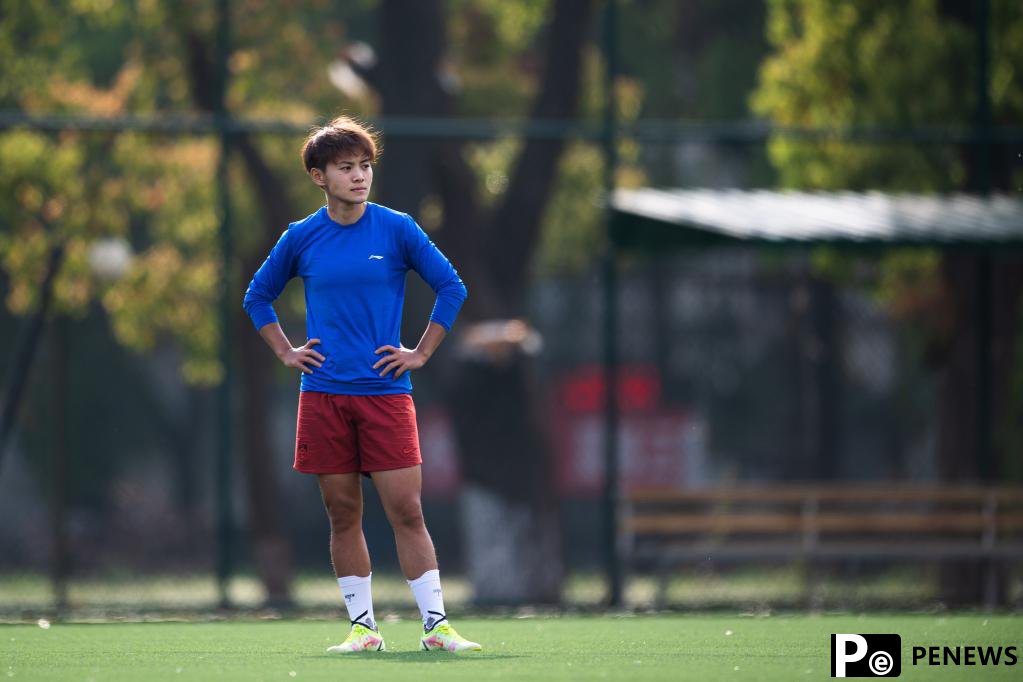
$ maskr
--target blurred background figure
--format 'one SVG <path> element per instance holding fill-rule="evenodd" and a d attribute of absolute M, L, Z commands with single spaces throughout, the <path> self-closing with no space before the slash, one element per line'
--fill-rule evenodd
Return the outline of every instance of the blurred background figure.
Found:
<path fill-rule="evenodd" d="M 60 609 L 336 608 L 336 589 L 316 587 L 328 530 L 310 481 L 289 475 L 295 424 L 293 374 L 270 363 L 235 299 L 289 221 L 322 205 L 294 152 L 310 128 L 344 111 L 370 121 L 385 134 L 375 200 L 411 214 L 458 267 L 472 295 L 430 371 L 415 379 L 424 462 L 424 501 L 452 603 L 661 606 L 1019 606 L 1022 594 L 1019 506 L 1023 497 L 1023 311 L 1023 86 L 1023 7 L 1011 0 L 900 3 L 806 0 L 456 2 L 239 0 L 127 3 L 5 3 L 0 19 L 0 329 L 0 519 L 0 615 Z M 377 498 L 366 488 L 366 538 L 378 564 L 377 601 L 413 613 Z M 433 293 L 410 279 L 404 333 L 418 334 Z M 303 291 L 294 281 L 277 304 L 285 327 L 303 324 Z"/>

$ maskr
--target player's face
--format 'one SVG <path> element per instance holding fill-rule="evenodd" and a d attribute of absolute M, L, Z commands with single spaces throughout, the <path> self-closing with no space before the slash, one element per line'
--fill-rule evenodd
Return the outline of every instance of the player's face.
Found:
<path fill-rule="evenodd" d="M 329 195 L 344 203 L 357 204 L 365 202 L 368 198 L 373 178 L 373 169 L 372 164 L 368 156 L 357 154 L 340 158 L 333 162 L 327 164 L 325 171 L 321 176 L 316 168 L 313 178 L 315 182 L 319 174 L 323 181 L 316 181 Z"/>

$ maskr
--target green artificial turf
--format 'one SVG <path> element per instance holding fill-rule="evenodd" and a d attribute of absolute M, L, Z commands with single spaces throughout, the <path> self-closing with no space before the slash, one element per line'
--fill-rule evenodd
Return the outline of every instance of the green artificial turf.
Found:
<path fill-rule="evenodd" d="M 1023 660 L 1023 616 L 967 615 L 773 615 L 769 616 L 661 615 L 655 616 L 575 616 L 520 618 L 465 618 L 454 621 L 461 633 L 484 644 L 484 653 L 463 656 L 417 651 L 419 624 L 409 620 L 382 624 L 388 652 L 341 657 L 325 655 L 324 648 L 340 640 L 346 628 L 339 622 L 301 620 L 75 624 L 55 623 L 46 629 L 37 625 L 0 625 L 0 680 L 139 680 L 150 682 L 161 680 L 355 680 L 378 682 L 394 680 L 441 681 L 506 679 L 511 680 L 795 680 L 830 679 L 830 633 L 899 633 L 903 642 L 903 679 L 938 680 L 1023 679 L 1023 661 L 1015 667 L 913 667 L 910 661 L 911 645 L 1014 645 Z"/>

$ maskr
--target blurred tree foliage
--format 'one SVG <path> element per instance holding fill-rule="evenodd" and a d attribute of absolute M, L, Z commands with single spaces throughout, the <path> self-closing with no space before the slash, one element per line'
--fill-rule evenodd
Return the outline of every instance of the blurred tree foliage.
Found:
<path fill-rule="evenodd" d="M 765 9 L 763 3 L 746 0 L 688 0 L 684 2 L 660 0 L 636 0 L 626 5 L 626 11 L 621 12 L 620 46 L 622 70 L 636 77 L 643 87 L 642 118 L 740 121 L 748 115 L 748 95 L 756 87 L 757 68 L 767 49 L 763 28 Z"/>
<path fill-rule="evenodd" d="M 81 316 L 91 301 L 101 300 L 120 342 L 139 351 L 149 349 L 161 338 L 174 338 L 184 350 L 183 373 L 196 384 L 215 384 L 222 375 L 216 355 L 218 275 L 215 186 L 217 141 L 209 137 L 67 131 L 53 134 L 15 130 L 0 134 L 0 192 L 3 210 L 0 261 L 10 283 L 6 306 L 18 315 L 33 308 L 50 243 L 67 242 L 67 256 L 56 286 L 56 310 Z M 189 60 L 199 38 L 212 36 L 215 19 L 211 2 L 20 2 L 9 0 L 0 8 L 0 55 L 6 66 L 0 77 L 0 109 L 42 114 L 59 113 L 104 116 L 196 111 L 194 90 L 213 87 L 190 78 Z M 328 77 L 328 64 L 353 40 L 373 40 L 375 2 L 337 4 L 322 0 L 299 3 L 235 0 L 232 5 L 235 22 L 228 107 L 238 116 L 312 122 L 346 109 L 373 116 L 378 108 L 372 96 L 352 99 L 337 90 Z M 530 51 L 546 12 L 544 3 L 462 2 L 450 3 L 452 76 L 460 80 L 459 110 L 466 115 L 511 117 L 527 107 L 534 87 Z M 289 193 L 310 211 L 321 199 L 304 177 L 297 162 L 298 138 L 265 135 L 258 144 L 271 167 L 295 171 L 281 173 Z M 126 238 L 135 253 L 126 276 L 115 282 L 106 282 L 89 267 L 90 245 L 103 238 Z M 257 223 L 258 203 L 237 162 L 232 170 L 238 245 L 243 251 L 261 246 L 260 231 L 245 228 Z M 509 164 L 515 147 L 497 142 L 487 153 L 499 163 Z M 593 167 L 588 187 L 568 184 L 562 190 L 597 191 L 600 167 Z M 489 189 L 500 194 L 500 170 L 480 174 Z M 302 304 L 292 289 L 287 299 L 294 307 Z M 595 207 L 587 218 L 591 227 L 598 225 Z"/>
<path fill-rule="evenodd" d="M 975 28 L 961 16 L 949 16 L 937 0 L 915 0 L 893 3 L 882 0 L 770 0 L 766 30 L 774 52 L 761 66 L 760 83 L 751 100 L 754 111 L 783 126 L 907 129 L 924 126 L 970 126 L 977 110 Z M 968 189 L 971 156 L 957 146 L 913 142 L 879 143 L 798 140 L 780 133 L 769 142 L 770 158 L 778 170 L 780 185 L 790 188 L 945 192 Z M 992 0 L 991 100 L 994 125 L 1017 125 L 1023 118 L 1023 87 L 1019 65 L 1023 62 L 1023 6 L 1012 0 Z M 890 252 L 882 260 L 880 296 L 898 313 L 911 316 L 933 310 L 940 259 L 933 253 L 918 250 Z M 839 276 L 852 272 L 847 257 L 826 250 L 815 257 L 820 269 Z M 994 175 L 995 188 L 1011 189 L 1021 181 L 1019 170 Z"/>
<path fill-rule="evenodd" d="M 32 307 L 48 243 L 66 238 L 69 255 L 57 288 L 58 309 L 79 315 L 90 300 L 101 300 L 120 342 L 139 351 L 150 348 L 161 338 L 174 338 L 184 351 L 183 373 L 190 382 L 205 386 L 218 382 L 216 299 L 217 278 L 215 181 L 217 142 L 209 137 L 122 133 L 9 131 L 0 135 L 4 162 L 0 189 L 6 203 L 0 240 L 0 261 L 11 284 L 7 307 L 20 315 Z M 93 0 L 22 2 L 3 0 L 0 11 L 0 110 L 102 116 L 196 112 L 196 98 L 207 96 L 212 83 L 195 81 L 189 59 L 213 59 L 209 48 L 215 28 L 214 4 L 192 0 L 182 2 Z M 645 0 L 621 15 L 622 73 L 617 83 L 622 122 L 642 116 L 741 117 L 753 78 L 762 11 L 737 0 L 691 3 Z M 237 116 L 310 123 L 346 109 L 370 117 L 380 111 L 375 94 L 343 92 L 332 82 L 328 68 L 354 44 L 377 44 L 376 2 L 232 0 L 234 28 L 227 107 Z M 548 1 L 453 0 L 444 5 L 450 34 L 444 69 L 459 115 L 510 118 L 524 115 L 537 89 L 538 40 L 551 9 Z M 568 146 L 547 212 L 535 265 L 539 272 L 580 269 L 590 262 L 600 243 L 601 158 L 598 145 L 577 141 Z M 320 198 L 299 170 L 294 136 L 261 136 L 258 149 L 287 185 L 287 192 L 304 211 L 317 205 Z M 468 145 L 467 159 L 480 178 L 481 196 L 496 200 L 507 187 L 507 172 L 521 144 L 514 139 Z M 124 279 L 107 283 L 89 269 L 88 253 L 95 239 L 126 238 L 135 256 Z M 257 249 L 263 240 L 254 226 L 260 206 L 237 161 L 232 170 L 239 249 Z M 600 122 L 603 67 L 596 42 L 586 54 L 582 118 Z M 641 185 L 640 146 L 627 140 L 621 144 L 620 185 Z M 435 203 L 401 208 L 422 216 L 425 225 L 442 221 Z M 301 300 L 292 287 L 284 298 L 292 309 L 300 309 Z M 41 197 L 45 197 L 49 219 L 44 226 Z"/>
<path fill-rule="evenodd" d="M 625 129 L 638 120 L 742 120 L 749 116 L 749 95 L 756 86 L 757 66 L 767 50 L 763 27 L 764 11 L 762 3 L 745 0 L 634 0 L 619 13 L 619 75 L 616 85 L 619 124 Z M 591 263 L 602 240 L 600 201 L 603 159 L 598 145 L 573 142 L 562 159 L 556 193 L 547 211 L 536 264 L 538 273 L 576 272 Z M 636 187 L 670 178 L 676 183 L 678 145 L 637 141 L 627 136 L 620 140 L 616 187 Z M 596 45 L 585 62 L 583 118 L 594 123 L 601 121 L 603 101 L 603 63 Z M 662 166 L 663 176 L 656 171 Z"/>
<path fill-rule="evenodd" d="M 4 201 L 0 247 L 0 262 L 10 283 L 6 305 L 20 315 L 33 307 L 49 243 L 65 241 L 68 254 L 55 288 L 57 310 L 81 316 L 92 299 L 102 301 L 119 341 L 136 350 L 148 350 L 161 338 L 174 338 L 183 350 L 183 373 L 188 381 L 202 385 L 218 382 L 216 303 L 220 284 L 215 187 L 217 141 L 209 136 L 64 131 L 52 134 L 14 130 L 0 135 L 0 192 Z M 208 91 L 212 83 L 195 81 L 187 66 L 199 39 L 213 34 L 215 18 L 211 2 L 121 2 L 83 0 L 75 2 L 4 2 L 0 14 L 0 55 L 6 66 L 0 78 L 0 109 L 42 114 L 60 113 L 98 116 L 195 112 L 196 89 Z M 309 122 L 349 104 L 327 80 L 325 69 L 310 69 L 330 58 L 333 42 L 344 33 L 345 23 L 332 2 L 309 2 L 297 13 L 293 4 L 238 0 L 232 4 L 236 21 L 228 105 L 236 115 Z M 89 264 L 90 249 L 97 239 L 125 238 L 134 254 L 126 274 L 116 282 L 105 281 Z M 262 242 L 251 228 L 258 208 L 237 162 L 232 169 L 240 249 L 251 249 Z M 270 163 L 298 168 L 295 138 L 259 140 Z M 315 192 L 303 190 L 301 173 L 286 174 L 296 195 L 315 201 Z M 370 11 L 365 2 L 354 13 Z"/>
<path fill-rule="evenodd" d="M 768 4 L 767 34 L 774 51 L 761 67 L 759 86 L 751 99 L 753 110 L 779 124 L 790 126 L 901 129 L 930 126 L 968 128 L 976 122 L 978 102 L 976 22 L 980 4 L 914 0 L 894 3 L 883 0 L 772 0 Z M 975 147 L 914 141 L 877 143 L 802 140 L 780 134 L 771 139 L 769 153 L 783 186 L 791 188 L 945 192 L 981 189 L 980 155 Z M 917 249 L 888 251 L 877 264 L 878 294 L 896 316 L 912 321 L 923 341 L 917 344 L 936 366 L 968 366 L 965 331 L 972 322 L 970 288 L 978 275 L 975 265 L 957 262 L 973 256 Z M 995 410 L 1004 421 L 997 429 L 1003 454 L 1003 473 L 1018 468 L 1016 453 L 1023 437 L 1012 415 L 1019 414 L 1023 386 L 1018 379 L 1023 361 L 1012 339 L 1023 322 L 1012 262 L 995 261 L 994 296 L 995 330 L 1003 330 L 1008 340 L 995 339 L 995 378 Z M 1013 0 L 990 0 L 990 99 L 993 125 L 1018 126 L 1023 117 L 1023 5 Z M 989 184 L 993 190 L 1016 191 L 1023 178 L 1023 170 L 1005 144 L 992 147 Z M 818 271 L 833 279 L 848 278 L 863 261 L 856 256 L 825 249 L 814 255 Z M 949 385 L 950 400 L 960 402 L 968 384 Z M 957 450 L 972 450 L 970 438 L 956 433 Z M 1013 387 L 1001 383 L 1016 375 Z"/>
<path fill-rule="evenodd" d="M 17 315 L 34 308 L 46 256 L 56 244 L 66 244 L 66 256 L 54 289 L 57 312 L 82 317 L 97 306 L 103 308 L 119 343 L 141 352 L 168 341 L 178 348 L 183 378 L 195 387 L 219 382 L 217 301 L 224 285 L 217 245 L 218 214 L 216 188 L 219 142 L 212 135 L 67 130 L 51 133 L 10 130 L 0 134 L 0 192 L 5 203 L 0 222 L 0 264 L 8 282 L 6 304 Z M 0 6 L 0 51 L 6 66 L 0 77 L 0 109 L 37 114 L 70 114 L 98 117 L 135 116 L 184 119 L 211 112 L 215 100 L 216 4 L 195 0 L 186 2 L 78 0 L 74 2 L 4 3 Z M 234 26 L 227 105 L 236 117 L 274 117 L 308 124 L 350 104 L 331 83 L 325 69 L 348 25 L 368 25 L 371 4 L 312 2 L 302 4 L 236 0 L 231 3 Z M 289 202 L 298 198 L 312 208 L 322 200 L 299 172 L 298 136 L 240 135 L 229 167 L 238 263 L 251 272 L 292 215 Z M 275 516 L 264 511 L 279 508 L 266 418 L 272 363 L 246 362 L 240 398 L 247 427 L 239 451 L 243 457 L 253 555 L 271 601 L 286 605 L 290 554 Z M 191 392 L 190 407 L 171 411 L 158 400 L 140 401 L 160 413 L 146 418 L 167 433 L 167 452 L 182 490 L 194 490 L 195 440 L 174 434 L 193 434 L 201 396 Z M 127 271 L 112 280 L 95 261 L 112 239 L 129 245 Z M 106 470 L 119 453 L 85 452 L 92 439 L 78 446 L 88 458 L 102 458 L 91 469 Z M 229 276 L 228 287 L 237 292 L 236 322 L 243 323 L 240 302 L 244 284 Z M 111 481 L 75 479 L 74 498 L 82 500 L 82 488 Z M 259 338 L 240 337 L 238 353 L 250 355 Z M 189 493 L 180 496 L 182 513 L 192 513 Z M 117 364 L 103 353 L 94 361 L 109 368 Z M 124 389 L 125 385 L 111 385 L 104 398 Z"/>
<path fill-rule="evenodd" d="M 907 129 L 924 126 L 969 126 L 976 110 L 975 32 L 972 25 L 943 14 L 937 0 L 915 0 L 893 3 L 882 0 L 770 0 L 766 29 L 774 53 L 762 63 L 759 86 L 750 100 L 754 111 L 780 125 L 798 127 Z M 881 143 L 800 140 L 780 134 L 770 140 L 769 153 L 784 188 L 863 191 L 873 189 L 908 192 L 945 192 L 968 189 L 969 156 L 956 146 L 913 142 Z M 1019 64 L 1023 63 L 1023 6 L 1012 0 L 992 1 L 991 96 L 994 124 L 1013 125 L 1023 119 L 1023 94 Z M 901 315 L 923 314 L 932 309 L 940 260 L 932 253 L 917 250 L 893 252 L 882 258 L 880 295 Z M 815 258 L 820 271 L 840 276 L 852 272 L 846 256 L 823 250 Z M 1021 180 L 1003 172 L 1000 184 L 1008 190 Z"/>
<path fill-rule="evenodd" d="M 751 101 L 755 111 L 782 125 L 832 128 L 857 127 L 899 128 L 970 125 L 976 109 L 976 56 L 974 26 L 942 13 L 937 0 L 915 0 L 893 3 L 882 0 L 773 0 L 769 5 L 767 32 L 775 53 L 762 64 L 760 84 Z M 781 185 L 793 188 L 912 191 L 921 192 L 963 189 L 968 178 L 961 150 L 950 145 L 929 145 L 911 141 L 895 144 L 799 141 L 779 134 L 771 142 L 769 155 L 779 170 Z M 994 124 L 1015 125 L 1023 118 L 1023 90 L 1018 64 L 1023 63 L 1023 7 L 1012 0 L 992 0 L 991 98 Z"/>
<path fill-rule="evenodd" d="M 766 29 L 774 52 L 761 65 L 759 85 L 751 99 L 752 110 L 782 126 L 826 128 L 877 128 L 895 131 L 932 126 L 941 129 L 972 126 L 977 107 L 976 35 L 972 11 L 975 3 L 941 3 L 936 0 L 915 0 L 893 3 L 882 0 L 770 0 Z M 879 143 L 831 140 L 809 141 L 778 134 L 770 141 L 769 156 L 779 172 L 779 184 L 790 188 L 943 192 L 975 188 L 975 155 L 954 144 L 927 144 L 913 140 Z M 1014 126 L 1023 120 L 1023 90 L 1019 65 L 1023 62 L 1023 5 L 1012 0 L 992 0 L 990 82 L 993 125 Z M 1002 163 L 1000 157 L 994 160 L 993 188 L 1011 190 L 1019 184 L 1023 168 Z"/>
<path fill-rule="evenodd" d="M 65 244 L 67 255 L 56 284 L 56 311 L 77 317 L 102 307 L 120 344 L 143 353 L 168 340 L 181 350 L 183 378 L 195 386 L 209 386 L 219 382 L 217 301 L 223 282 L 218 251 L 216 181 L 219 142 L 208 134 L 68 130 L 54 132 L 7 129 L 0 136 L 0 267 L 7 284 L 5 305 L 18 316 L 34 309 L 47 255 L 55 244 Z M 0 1 L 0 110 L 42 115 L 189 117 L 213 110 L 217 4 L 198 0 L 82 0 Z M 231 0 L 233 27 L 227 107 L 235 117 L 284 119 L 302 127 L 346 110 L 370 118 L 382 112 L 379 96 L 369 88 L 353 92 L 342 88 L 335 68 L 350 52 L 381 44 L 380 2 Z M 442 4 L 449 34 L 442 71 L 444 85 L 454 96 L 456 115 L 515 118 L 528 112 L 537 91 L 552 4 L 456 0 Z M 316 209 L 323 197 L 303 175 L 297 153 L 301 135 L 238 135 L 229 169 L 240 274 L 236 282 L 239 304 L 244 283 L 286 223 Z M 600 158 L 596 145 L 577 140 L 565 157 L 542 225 L 552 237 L 537 262 L 549 268 L 582 267 L 600 246 Z M 239 449 L 245 460 L 257 564 L 287 565 L 274 517 L 273 469 L 257 450 L 270 448 L 266 373 L 275 371 L 257 337 L 250 333 L 237 339 L 245 370 L 241 378 L 245 440 Z M 507 139 L 463 148 L 487 195 L 497 198 L 507 189 L 507 174 L 522 141 Z M 96 248 L 115 239 L 128 245 L 131 257 L 124 275 L 110 280 L 91 262 Z M 585 54 L 584 115 L 598 121 L 600 113 L 601 63 L 595 46 Z M 634 76 L 620 78 L 624 119 L 638 116 L 643 93 Z M 424 225 L 443 224 L 444 216 L 426 201 L 423 206 L 396 206 L 423 217 Z M 286 291 L 281 312 L 301 313 L 300 286 Z M 628 163 L 637 153 L 625 143 L 623 179 L 640 177 Z M 389 175 L 385 148 L 380 183 L 386 190 Z M 171 454 L 186 453 L 190 444 L 176 444 Z M 260 563 L 260 537 L 268 560 Z"/>
<path fill-rule="evenodd" d="M 11 284 L 7 304 L 17 314 L 32 308 L 40 279 L 40 256 L 54 240 L 67 242 L 69 255 L 55 287 L 57 310 L 82 316 L 94 297 L 103 297 L 123 342 L 140 349 L 151 347 L 157 331 L 174 329 L 189 352 L 184 371 L 195 379 L 210 378 L 209 361 L 215 347 L 214 318 L 195 312 L 215 299 L 215 252 L 211 252 L 215 224 L 209 179 L 216 148 L 200 141 L 171 142 L 132 135 L 11 131 L 2 135 L 2 194 L 10 205 L 4 207 L 4 229 L 0 236 L 0 255 Z M 0 26 L 0 47 L 9 66 L 0 82 L 0 107 L 38 113 L 77 113 L 104 116 L 156 109 L 174 81 L 149 76 L 142 66 L 147 39 L 132 37 L 132 18 L 123 3 L 11 3 L 5 3 Z M 137 254 L 123 282 L 107 287 L 89 265 L 89 247 L 99 238 L 129 238 Z M 40 214 L 42 199 L 55 210 Z M 158 20 L 149 39 L 160 33 Z M 172 296 L 179 286 L 185 296 Z"/>

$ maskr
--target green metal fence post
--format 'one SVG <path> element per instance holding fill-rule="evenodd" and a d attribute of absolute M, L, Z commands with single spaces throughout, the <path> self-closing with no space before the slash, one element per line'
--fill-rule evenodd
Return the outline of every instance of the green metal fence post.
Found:
<path fill-rule="evenodd" d="M 977 394 L 976 398 L 977 472 L 980 480 L 991 480 L 997 472 L 992 451 L 991 434 L 993 425 L 991 411 L 991 377 L 992 367 L 991 346 L 992 298 L 993 294 L 991 278 L 992 272 L 990 247 L 979 252 L 978 259 L 975 314 Z M 977 88 L 976 135 L 979 142 L 977 152 L 977 189 L 983 197 L 990 196 L 990 148 L 992 120 L 990 93 L 990 0 L 979 0 L 976 12 Z"/>
<path fill-rule="evenodd" d="M 608 605 L 615 607 L 622 605 L 622 573 L 618 527 L 619 487 L 619 420 L 617 396 L 618 355 L 617 336 L 617 277 L 615 248 L 611 232 L 611 199 L 615 184 L 615 170 L 617 163 L 616 135 L 617 129 L 614 85 L 617 68 L 616 43 L 616 0 L 606 0 L 603 22 L 603 48 L 605 59 L 605 107 L 603 132 L 605 211 L 606 242 L 603 263 L 604 335 L 605 431 L 605 483 L 603 492 L 605 561 L 608 584 Z"/>
<path fill-rule="evenodd" d="M 220 0 L 218 7 L 219 15 L 217 34 L 217 81 L 215 123 L 220 141 L 220 154 L 217 170 L 218 191 L 221 215 L 219 242 L 221 249 L 220 336 L 220 359 L 223 369 L 223 378 L 219 389 L 218 402 L 219 435 L 216 461 L 217 519 L 217 577 L 220 608 L 230 608 L 229 584 L 233 569 L 232 463 L 234 447 L 234 421 L 233 396 L 234 376 L 232 356 L 232 339 L 235 299 L 233 269 L 233 241 L 231 231 L 231 206 L 228 174 L 231 145 L 230 121 L 225 102 L 228 74 L 227 63 L 230 39 L 229 0 Z"/>

